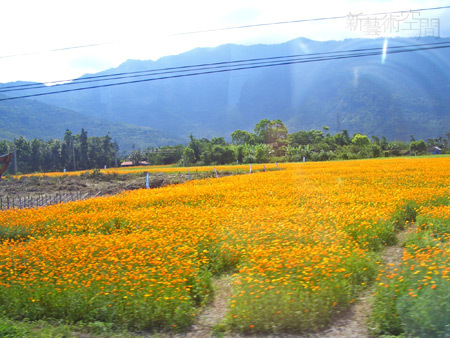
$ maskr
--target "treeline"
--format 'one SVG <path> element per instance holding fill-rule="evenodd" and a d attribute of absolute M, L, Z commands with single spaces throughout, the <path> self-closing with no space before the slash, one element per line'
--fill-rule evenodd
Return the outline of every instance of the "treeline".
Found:
<path fill-rule="evenodd" d="M 273 161 L 283 162 L 316 161 L 355 159 L 421 154 L 425 154 L 432 147 L 438 147 L 442 153 L 449 153 L 450 132 L 446 134 L 446 138 L 441 137 L 433 139 L 417 140 L 410 134 L 410 142 L 398 141 L 389 141 L 384 137 L 369 136 L 358 133 L 351 136 L 346 129 L 332 136 L 329 132 L 329 128 L 325 126 L 320 130 L 299 131 L 289 134 L 282 121 L 264 119 L 256 124 L 253 132 L 237 130 L 231 134 L 231 144 L 222 137 L 216 137 L 211 139 L 190 137 L 188 145 L 165 146 L 156 148 L 134 149 L 127 155 L 118 156 L 119 147 L 108 134 L 102 137 L 89 137 L 83 128 L 80 134 L 73 134 L 67 129 L 63 140 L 53 140 L 46 141 L 35 139 L 28 141 L 22 137 L 13 141 L 0 141 L 0 155 L 15 150 L 17 157 L 17 172 L 22 173 L 59 171 L 68 170 L 82 170 L 116 166 L 123 161 L 131 161 L 135 166 L 143 162 L 153 165 L 172 164 L 177 163 L 181 166 L 244 163 L 263 163 Z M 14 173 L 14 162 L 8 168 L 9 173 Z"/>
<path fill-rule="evenodd" d="M 205 138 L 198 139 L 191 135 L 189 144 L 185 146 L 164 147 L 156 149 L 133 150 L 128 158 L 137 164 L 141 160 L 153 165 L 175 163 L 182 165 L 202 165 L 238 163 L 262 163 L 272 161 L 286 162 L 311 161 L 318 161 L 354 159 L 425 154 L 430 147 L 439 147 L 442 153 L 449 152 L 450 133 L 446 134 L 447 138 L 440 137 L 435 139 L 417 140 L 410 134 L 410 142 L 398 141 L 388 141 L 385 137 L 369 136 L 358 133 L 351 136 L 346 129 L 332 136 L 329 132 L 329 128 L 325 126 L 320 130 L 299 131 L 289 134 L 286 127 L 281 120 L 273 120 L 263 119 L 255 125 L 254 132 L 236 130 L 231 134 L 232 142 L 228 144 L 223 137 L 217 137 L 210 140 Z"/>
<path fill-rule="evenodd" d="M 0 141 L 0 155 L 13 151 L 16 155 L 16 160 L 10 163 L 7 172 L 13 174 L 15 170 L 14 165 L 16 161 L 17 164 L 17 173 L 46 172 L 69 170 L 80 170 L 108 167 L 116 165 L 116 158 L 119 149 L 117 145 L 108 134 L 102 137 L 88 137 L 87 132 L 83 128 L 79 134 L 74 134 L 70 131 L 66 130 L 63 140 L 51 139 L 47 141 L 36 139 L 29 141 L 22 137 L 17 138 L 13 141 Z"/>

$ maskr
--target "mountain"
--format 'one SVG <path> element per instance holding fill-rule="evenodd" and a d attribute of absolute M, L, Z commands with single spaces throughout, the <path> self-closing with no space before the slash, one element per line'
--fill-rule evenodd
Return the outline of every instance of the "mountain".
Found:
<path fill-rule="evenodd" d="M 332 133 L 346 128 L 351 133 L 361 132 L 370 135 L 385 136 L 389 139 L 407 140 L 410 133 L 417 138 L 432 138 L 449 132 L 450 120 L 450 72 L 450 49 L 436 49 L 400 54 L 388 54 L 383 64 L 380 56 L 372 56 L 304 63 L 153 81 L 35 97 L 39 101 L 92 116 L 97 118 L 149 127 L 166 132 L 172 136 L 185 138 L 191 133 L 199 137 L 228 136 L 236 129 L 252 130 L 255 124 L 263 118 L 281 119 L 291 132 L 329 126 Z M 182 54 L 164 57 L 156 61 L 129 60 L 115 69 L 83 77 L 134 72 L 217 62 L 222 62 L 266 57 L 379 48 L 383 47 L 384 39 L 353 39 L 321 42 L 300 38 L 282 44 L 245 46 L 231 44 L 210 48 L 198 48 Z M 387 49 L 397 46 L 441 42 L 450 42 L 450 39 L 421 38 L 417 39 L 389 39 Z M 98 85 L 121 81 L 145 79 L 143 77 L 126 77 L 118 80 L 89 83 L 85 85 Z M 65 89 L 65 85 L 53 86 L 54 90 Z M 7 95 L 23 94 L 23 92 L 11 92 Z"/>
<path fill-rule="evenodd" d="M 162 133 L 147 127 L 141 127 L 92 117 L 69 110 L 49 105 L 33 100 L 18 99 L 16 100 L 0 101 L 0 139 L 6 139 L 11 140 L 16 137 L 23 136 L 28 139 L 37 138 L 47 140 L 51 138 L 58 139 L 62 139 L 67 128 L 76 134 L 80 132 L 83 127 L 87 131 L 89 136 L 103 136 L 109 133 L 114 140 L 116 140 L 119 145 L 120 150 L 131 150 L 132 146 L 144 148 L 148 146 L 155 146 L 169 144 L 176 144 L 184 141 L 178 138 L 169 137 Z M 7 97 L 0 94 L 0 98 Z"/>

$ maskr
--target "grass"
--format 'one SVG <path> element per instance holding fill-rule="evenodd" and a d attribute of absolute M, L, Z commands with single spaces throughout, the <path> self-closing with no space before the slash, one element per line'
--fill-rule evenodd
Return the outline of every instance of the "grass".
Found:
<path fill-rule="evenodd" d="M 0 244 L 1 242 L 10 241 L 22 241 L 27 239 L 30 235 L 30 231 L 26 228 L 22 226 L 13 226 L 15 227 L 7 226 L 0 226 Z"/>
<path fill-rule="evenodd" d="M 24 338 L 57 338 L 94 337 L 129 338 L 136 337 L 137 335 L 130 332 L 119 329 L 110 324 L 102 322 L 80 323 L 72 326 L 56 320 L 47 320 L 31 321 L 27 319 L 20 321 L 8 319 L 4 317 L 0 317 L 0 337 L 9 338 L 15 338 L 19 337 Z"/>

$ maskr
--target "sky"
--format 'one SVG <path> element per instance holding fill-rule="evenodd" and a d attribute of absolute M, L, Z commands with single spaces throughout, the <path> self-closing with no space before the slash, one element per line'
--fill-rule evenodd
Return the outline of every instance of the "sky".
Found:
<path fill-rule="evenodd" d="M 450 37 L 450 9 L 428 11 L 408 12 L 417 9 L 446 6 L 450 6 L 449 1 L 432 0 L 428 1 L 384 0 L 365 1 L 349 0 L 316 0 L 312 1 L 294 0 L 229 0 L 225 1 L 205 0 L 180 1 L 174 0 L 0 0 L 0 83 L 19 81 L 33 81 L 40 82 L 65 81 L 90 73 L 94 73 L 118 66 L 129 59 L 156 60 L 162 56 L 178 54 L 199 47 L 212 47 L 227 43 L 246 44 L 268 44 L 281 43 L 299 37 L 322 41 L 358 38 L 425 36 Z M 267 23 L 331 17 L 345 17 L 341 19 L 263 26 L 241 29 L 206 31 L 221 28 Z M 393 11 L 407 11 L 403 14 L 368 16 L 360 15 Z M 197 31 L 204 31 L 199 33 L 181 34 Z"/>

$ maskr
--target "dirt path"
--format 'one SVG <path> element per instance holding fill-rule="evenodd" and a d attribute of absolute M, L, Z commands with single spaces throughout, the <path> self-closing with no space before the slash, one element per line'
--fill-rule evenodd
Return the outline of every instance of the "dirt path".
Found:
<path fill-rule="evenodd" d="M 369 338 L 368 325 L 368 319 L 371 312 L 371 305 L 375 291 L 375 285 L 372 285 L 369 289 L 365 290 L 351 307 L 337 316 L 330 327 L 318 332 L 301 335 L 293 335 L 289 334 L 277 335 L 267 335 L 247 336 L 236 334 L 226 334 L 222 337 L 238 338 L 247 337 L 274 337 L 297 338 Z M 211 333 L 212 328 L 225 316 L 227 309 L 227 303 L 232 291 L 231 284 L 231 276 L 225 276 L 215 281 L 216 294 L 213 302 L 199 315 L 199 319 L 190 332 L 171 336 L 169 337 L 197 337 L 202 338 L 215 336 Z M 403 250 L 399 243 L 386 248 L 382 254 L 382 257 L 386 264 L 386 269 L 392 269 L 401 262 Z M 398 235 L 400 244 L 404 239 L 405 231 Z"/>
<path fill-rule="evenodd" d="M 333 323 L 331 327 L 315 334 L 307 336 L 313 338 L 367 338 L 371 337 L 368 330 L 368 321 L 371 311 L 371 305 L 375 291 L 375 284 L 370 287 L 362 293 L 353 306 L 351 306 L 348 310 L 343 312 Z M 394 269 L 393 265 L 399 264 L 403 255 L 403 248 L 398 244 L 385 248 L 382 257 L 386 265 L 386 269 Z"/>
<path fill-rule="evenodd" d="M 215 280 L 213 284 L 215 291 L 214 301 L 200 314 L 198 320 L 194 326 L 192 331 L 182 336 L 185 337 L 210 337 L 213 327 L 221 321 L 224 317 L 226 315 L 228 302 L 231 296 L 232 288 L 232 279 L 231 275 L 225 275 Z"/>

